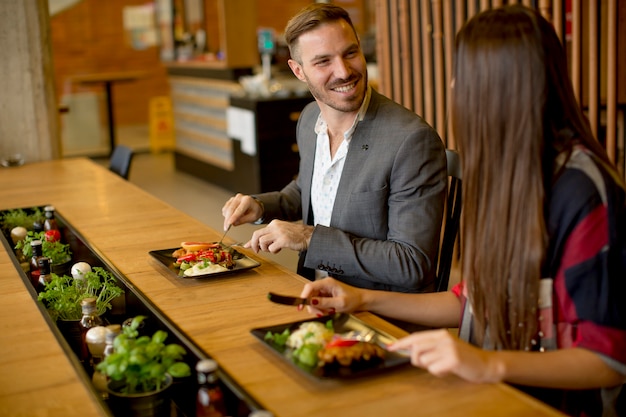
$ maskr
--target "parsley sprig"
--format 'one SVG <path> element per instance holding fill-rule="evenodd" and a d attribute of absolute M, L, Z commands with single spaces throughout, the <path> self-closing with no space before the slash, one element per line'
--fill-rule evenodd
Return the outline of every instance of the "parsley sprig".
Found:
<path fill-rule="evenodd" d="M 53 319 L 68 320 L 79 320 L 82 316 L 81 306 L 80 304 L 83 299 L 89 297 L 95 297 L 98 314 L 103 314 L 112 307 L 111 301 L 125 292 L 117 284 L 115 278 L 112 274 L 103 268 L 99 267 L 93 267 L 92 270 L 84 275 L 83 279 L 74 279 L 72 276 L 52 274 L 52 279 L 38 296 L 39 300 L 44 302 Z"/>
<path fill-rule="evenodd" d="M 69 244 L 65 244 L 60 241 L 49 241 L 45 239 L 45 232 L 39 232 L 29 231 L 24 240 L 18 241 L 15 247 L 16 250 L 21 250 L 26 259 L 30 259 L 32 256 L 32 249 L 31 242 L 34 240 L 40 240 L 42 243 L 42 248 L 43 256 L 50 258 L 53 265 L 59 265 L 69 261 L 72 255 Z"/>
<path fill-rule="evenodd" d="M 23 209 L 14 209 L 6 210 L 4 214 L 0 215 L 1 219 L 2 229 L 7 232 L 8 232 L 15 227 L 23 227 L 28 230 L 32 230 L 33 224 L 36 220 L 40 220 L 44 218 L 44 215 L 42 211 L 39 207 L 34 207 L 28 211 Z"/>

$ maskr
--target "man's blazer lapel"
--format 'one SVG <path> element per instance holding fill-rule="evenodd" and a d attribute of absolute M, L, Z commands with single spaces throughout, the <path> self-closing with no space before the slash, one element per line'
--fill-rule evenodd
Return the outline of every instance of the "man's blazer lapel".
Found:
<path fill-rule="evenodd" d="M 356 181 L 361 180 L 364 175 L 367 175 L 368 166 L 367 161 L 371 153 L 376 151 L 376 146 L 381 144 L 372 143 L 374 139 L 370 134 L 370 126 L 375 117 L 379 104 L 379 100 L 378 93 L 372 89 L 372 93 L 368 109 L 364 118 L 357 124 L 356 129 L 351 139 L 342 174 L 335 199 L 331 221 L 331 226 L 334 226 L 335 219 L 339 219 L 344 210 L 346 209 Z"/>

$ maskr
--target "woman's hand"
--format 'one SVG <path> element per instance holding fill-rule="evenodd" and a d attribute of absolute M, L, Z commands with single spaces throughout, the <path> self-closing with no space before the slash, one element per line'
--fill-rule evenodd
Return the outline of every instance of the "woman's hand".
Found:
<path fill-rule="evenodd" d="M 306 308 L 310 313 L 318 315 L 334 314 L 336 312 L 349 313 L 363 308 L 363 300 L 364 290 L 350 286 L 332 278 L 325 278 L 323 279 L 305 284 L 305 285 L 299 297 L 310 299 L 312 303 Z M 303 305 L 297 308 L 302 309 Z"/>
<path fill-rule="evenodd" d="M 504 376 L 503 365 L 498 361 L 496 352 L 482 350 L 462 341 L 445 329 L 441 329 L 414 333 L 388 346 L 389 351 L 405 351 L 409 353 L 413 365 L 427 370 L 434 375 L 439 376 L 454 374 L 470 382 L 483 383 L 494 383 L 502 381 Z"/>

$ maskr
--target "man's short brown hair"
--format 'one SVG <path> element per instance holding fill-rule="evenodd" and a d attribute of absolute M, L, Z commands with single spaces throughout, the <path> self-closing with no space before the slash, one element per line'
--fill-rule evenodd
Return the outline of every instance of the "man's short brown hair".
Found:
<path fill-rule="evenodd" d="M 349 24 L 358 40 L 358 35 L 349 15 L 347 11 L 339 6 L 328 3 L 313 3 L 304 8 L 297 14 L 291 18 L 287 24 L 284 32 L 285 40 L 289 48 L 291 56 L 294 60 L 300 62 L 299 52 L 297 46 L 297 41 L 301 35 L 316 28 L 325 23 L 343 20 Z"/>

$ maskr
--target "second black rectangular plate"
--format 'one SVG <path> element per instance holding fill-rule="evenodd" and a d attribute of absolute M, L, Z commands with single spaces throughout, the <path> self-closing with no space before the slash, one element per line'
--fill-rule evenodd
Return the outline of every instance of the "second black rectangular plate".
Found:
<path fill-rule="evenodd" d="M 314 321 L 326 323 L 331 319 L 335 333 L 345 333 L 351 331 L 358 331 L 362 333 L 373 331 L 375 335 L 373 342 L 384 348 L 388 344 L 398 339 L 384 332 L 374 328 L 352 315 L 338 313 L 338 314 L 272 326 L 252 329 L 251 334 L 274 351 L 280 359 L 286 361 L 305 374 L 320 378 L 352 378 L 375 374 L 409 363 L 410 359 L 406 356 L 395 352 L 385 351 L 385 359 L 379 364 L 355 368 L 349 367 L 333 367 L 329 369 L 317 366 L 312 368 L 304 366 L 295 361 L 292 355 L 292 349 L 276 345 L 270 341 L 265 340 L 265 336 L 268 332 L 281 333 L 287 328 L 293 333 L 302 323 Z"/>

